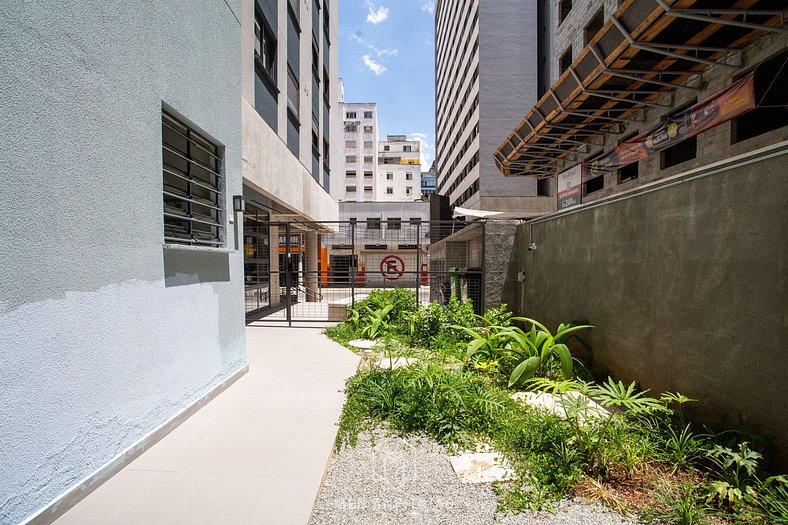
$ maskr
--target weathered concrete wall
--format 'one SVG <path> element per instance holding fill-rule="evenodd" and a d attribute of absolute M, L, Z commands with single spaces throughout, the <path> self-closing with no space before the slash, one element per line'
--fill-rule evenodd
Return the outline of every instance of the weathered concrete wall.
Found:
<path fill-rule="evenodd" d="M 496 308 L 505 303 L 511 308 L 517 300 L 514 283 L 517 272 L 514 265 L 513 251 L 517 229 L 521 221 L 487 221 L 484 226 L 483 242 L 484 264 L 484 309 Z"/>
<path fill-rule="evenodd" d="M 587 319 L 596 326 L 587 336 L 594 349 L 593 365 L 624 380 L 637 380 L 652 391 L 677 390 L 701 400 L 699 414 L 711 422 L 736 419 L 738 414 L 751 418 L 784 447 L 788 421 L 784 400 L 788 395 L 788 367 L 786 311 L 786 253 L 788 193 L 785 181 L 786 143 L 777 148 L 781 155 L 733 169 L 719 168 L 721 172 L 620 200 L 614 200 L 518 227 L 514 266 L 508 278 L 520 270 L 526 273 L 525 283 L 518 283 L 519 299 L 517 313 L 543 320 L 553 327 L 563 320 Z M 537 243 L 537 251 L 527 251 L 529 240 Z"/>
<path fill-rule="evenodd" d="M 243 170 L 244 182 L 255 190 L 298 213 L 307 220 L 336 221 L 338 217 L 338 204 L 320 185 L 312 176 L 309 168 L 293 155 L 281 138 L 268 126 L 248 100 L 241 99 L 244 138 L 243 149 Z"/>
<path fill-rule="evenodd" d="M 0 8 L 0 37 L 4 50 L 0 70 L 0 139 L 6 153 L 1 168 L 0 269 L 0 524 L 21 522 L 155 429 L 245 365 L 242 251 L 163 251 L 161 105 L 165 104 L 224 147 L 227 206 L 232 210 L 232 195 L 241 193 L 240 31 L 237 1 L 210 0 L 112 3 L 80 0 L 57 4 L 8 0 Z M 226 222 L 229 249 L 234 249 L 233 225 Z"/>

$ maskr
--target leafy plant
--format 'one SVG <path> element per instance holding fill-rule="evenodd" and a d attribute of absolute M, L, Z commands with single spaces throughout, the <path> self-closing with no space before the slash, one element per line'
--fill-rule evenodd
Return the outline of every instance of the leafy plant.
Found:
<path fill-rule="evenodd" d="M 562 323 L 554 335 L 543 325 L 534 320 L 526 318 L 513 318 L 513 320 L 531 323 L 531 330 L 526 332 L 517 327 L 509 327 L 500 332 L 500 338 L 508 338 L 508 348 L 518 355 L 520 362 L 512 371 L 509 381 L 509 387 L 513 386 L 539 373 L 550 359 L 557 357 L 560 362 L 562 375 L 566 379 L 572 378 L 573 369 L 573 360 L 568 347 L 564 342 L 576 332 L 593 326 L 585 325 L 573 326 Z"/>
<path fill-rule="evenodd" d="M 673 466 L 674 473 L 679 469 L 685 468 L 695 463 L 704 455 L 707 439 L 707 435 L 697 434 L 691 430 L 691 425 L 688 424 L 679 431 L 677 431 L 669 425 L 665 434 L 662 438 L 663 444 L 669 459 Z"/>
<path fill-rule="evenodd" d="M 361 331 L 362 336 L 368 339 L 374 340 L 387 331 L 389 327 L 388 318 L 389 320 L 389 314 L 395 306 L 390 304 L 374 311 L 370 306 L 363 306 L 367 313 L 366 321 L 362 324 Z"/>
<path fill-rule="evenodd" d="M 439 335 L 447 323 L 448 316 L 444 307 L 437 302 L 431 302 L 427 306 L 420 308 L 408 315 L 408 322 L 412 328 L 411 333 L 412 339 L 415 344 L 426 347 L 430 347 L 435 337 Z"/>
<path fill-rule="evenodd" d="M 788 524 L 788 476 L 774 476 L 766 479 L 758 488 L 756 496 L 749 495 L 745 495 L 745 500 L 751 505 L 750 514 L 765 521 L 767 523 L 778 525 L 784 525 Z"/>
<path fill-rule="evenodd" d="M 661 410 L 664 410 L 664 406 L 659 400 L 645 396 L 650 390 L 636 391 L 636 381 L 626 385 L 621 381 L 616 382 L 609 377 L 605 383 L 591 385 L 587 390 L 587 394 L 603 406 L 608 408 L 613 407 L 619 409 L 625 409 L 630 413 L 649 413 Z"/>
<path fill-rule="evenodd" d="M 761 454 L 750 449 L 747 442 L 738 444 L 738 451 L 718 445 L 708 452 L 708 457 L 716 467 L 720 480 L 713 481 L 708 485 L 707 490 L 711 498 L 729 507 L 745 501 L 745 497 L 755 498 L 756 493 L 753 487 L 757 482 L 756 475 L 758 468 L 758 461 L 762 458 Z"/>

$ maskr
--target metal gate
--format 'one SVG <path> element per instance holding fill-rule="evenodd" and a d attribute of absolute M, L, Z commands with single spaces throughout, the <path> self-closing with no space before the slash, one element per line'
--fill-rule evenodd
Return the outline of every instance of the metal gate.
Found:
<path fill-rule="evenodd" d="M 347 309 L 368 296 L 372 290 L 400 287 L 414 291 L 421 305 L 433 301 L 447 303 L 452 295 L 472 300 L 477 311 L 482 310 L 483 272 L 482 225 L 456 221 L 442 222 L 377 218 L 369 218 L 362 221 L 315 222 L 309 221 L 273 221 L 260 224 L 268 240 L 267 267 L 261 268 L 246 261 L 247 305 L 251 294 L 265 294 L 264 307 L 248 311 L 246 321 L 283 324 L 341 321 L 347 317 Z"/>

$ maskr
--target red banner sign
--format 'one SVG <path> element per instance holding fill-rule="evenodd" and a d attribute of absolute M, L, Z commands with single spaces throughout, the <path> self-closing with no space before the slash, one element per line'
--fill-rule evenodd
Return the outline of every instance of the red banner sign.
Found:
<path fill-rule="evenodd" d="M 583 164 L 589 173 L 584 173 L 584 180 L 595 177 L 638 161 L 652 153 L 661 151 L 665 149 L 755 108 L 754 81 L 754 74 L 750 73 L 724 90 L 700 102 L 680 113 L 666 118 L 656 126 L 633 138 L 622 143 L 613 150 Z"/>

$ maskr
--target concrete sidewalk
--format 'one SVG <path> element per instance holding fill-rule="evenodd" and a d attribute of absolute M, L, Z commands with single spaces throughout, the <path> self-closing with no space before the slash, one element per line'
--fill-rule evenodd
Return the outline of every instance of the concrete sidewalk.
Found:
<path fill-rule="evenodd" d="M 329 340 L 316 329 L 292 328 L 247 327 L 249 372 L 172 432 L 57 520 L 56 525 L 121 524 L 307 524 L 336 437 L 336 424 L 344 403 L 344 379 L 354 374 L 359 362 L 356 355 Z"/>

